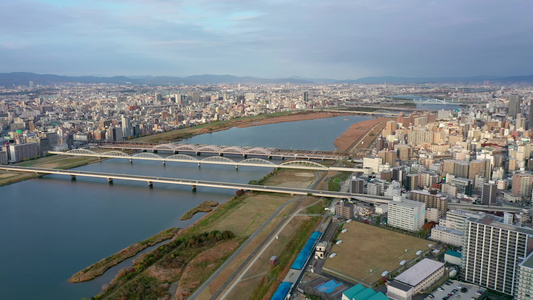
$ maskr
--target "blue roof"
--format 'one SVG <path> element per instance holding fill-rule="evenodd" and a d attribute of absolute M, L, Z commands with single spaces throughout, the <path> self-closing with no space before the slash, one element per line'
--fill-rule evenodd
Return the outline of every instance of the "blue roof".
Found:
<path fill-rule="evenodd" d="M 446 254 L 460 258 L 462 257 L 462 254 L 456 251 L 450 250 L 448 250 L 444 253 Z"/>
<path fill-rule="evenodd" d="M 321 234 L 321 232 L 315 231 L 307 242 L 304 247 L 298 255 L 296 259 L 291 266 L 291 269 L 301 270 L 303 267 L 309 256 L 314 248 L 314 246 Z"/>
<path fill-rule="evenodd" d="M 353 299 L 358 300 L 366 300 L 370 298 L 376 294 L 376 293 L 373 289 L 369 288 L 366 288 L 365 290 L 359 293 L 353 297 Z"/>
<path fill-rule="evenodd" d="M 282 282 L 277 289 L 271 298 L 271 300 L 284 300 L 290 289 L 292 285 L 292 283 L 290 282 Z"/>
<path fill-rule="evenodd" d="M 357 294 L 365 290 L 366 289 L 363 285 L 359 283 L 351 288 L 343 292 L 343 295 L 349 299 L 350 299 L 354 298 Z"/>
<path fill-rule="evenodd" d="M 334 291 L 336 287 L 340 286 L 343 283 L 338 283 L 333 280 L 331 280 L 317 287 L 317 290 L 320 292 L 328 294 Z"/>

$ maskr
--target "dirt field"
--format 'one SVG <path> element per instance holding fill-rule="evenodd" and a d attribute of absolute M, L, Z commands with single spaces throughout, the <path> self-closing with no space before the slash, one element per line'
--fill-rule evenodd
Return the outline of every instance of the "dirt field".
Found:
<path fill-rule="evenodd" d="M 338 152 L 344 152 L 349 151 L 352 146 L 371 128 L 383 122 L 390 120 L 389 118 L 379 118 L 375 119 L 371 119 L 355 123 L 343 133 L 335 140 L 334 145 L 338 148 Z"/>
<path fill-rule="evenodd" d="M 314 181 L 316 177 L 316 173 L 311 171 L 307 171 L 287 169 L 281 169 L 273 176 L 264 181 L 264 186 L 278 186 L 285 187 L 302 188 L 306 188 Z"/>
<path fill-rule="evenodd" d="M 345 223 L 343 228 L 349 229 L 347 232 L 339 234 L 338 239 L 344 241 L 338 245 L 333 245 L 332 252 L 337 253 L 336 257 L 327 259 L 325 263 L 324 267 L 363 281 L 370 284 L 381 278 L 381 273 L 385 271 L 392 271 L 399 267 L 399 263 L 403 260 L 409 260 L 415 258 L 417 250 L 427 250 L 428 241 L 388 230 L 357 222 Z M 370 270 L 374 271 L 372 276 Z"/>
<path fill-rule="evenodd" d="M 209 227 L 204 230 L 206 231 L 215 230 L 230 230 L 238 236 L 247 236 L 251 234 L 269 218 L 276 210 L 280 206 L 291 198 L 290 196 L 270 194 L 257 194 L 259 195 L 250 196 L 236 209 L 232 210 L 229 214 L 219 219 Z"/>

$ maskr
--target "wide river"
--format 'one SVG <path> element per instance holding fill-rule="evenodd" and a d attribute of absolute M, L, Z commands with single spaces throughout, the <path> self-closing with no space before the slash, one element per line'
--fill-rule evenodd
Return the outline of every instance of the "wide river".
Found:
<path fill-rule="evenodd" d="M 124 248 L 137 241 L 143 240 L 167 228 L 174 227 L 182 228 L 201 218 L 201 213 L 188 221 L 179 221 L 183 213 L 206 200 L 226 202 L 236 191 L 201 187 L 195 192 L 184 186 L 156 184 L 152 190 L 144 183 L 117 181 L 112 185 L 101 179 L 80 178 L 73 182 L 68 178 L 54 175 L 0 187 L 0 299 L 74 299 L 89 298 L 99 293 L 101 286 L 110 281 L 127 262 L 111 269 L 98 279 L 89 282 L 74 284 L 66 282 L 70 276 L 83 268 Z M 192 138 L 184 142 L 209 144 L 271 147 L 289 149 L 334 150 L 333 141 L 353 123 L 368 119 L 364 117 L 336 117 L 325 119 L 302 121 L 232 129 Z M 131 164 L 125 160 L 113 159 L 79 168 L 79 170 L 146 175 L 246 183 L 250 180 L 262 178 L 270 170 L 262 168 L 242 167 L 237 171 L 231 166 L 202 165 L 201 170 L 194 164 L 167 163 L 166 168 L 160 163 L 145 161 L 135 161 Z"/>

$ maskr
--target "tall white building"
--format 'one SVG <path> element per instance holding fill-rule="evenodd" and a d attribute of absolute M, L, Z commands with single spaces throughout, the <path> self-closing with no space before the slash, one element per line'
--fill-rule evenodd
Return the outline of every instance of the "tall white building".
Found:
<path fill-rule="evenodd" d="M 425 216 L 425 203 L 421 202 L 414 201 L 402 199 L 398 197 L 394 197 L 394 201 L 390 201 L 388 205 L 388 225 L 406 230 L 415 232 L 420 230 L 424 224 Z"/>
<path fill-rule="evenodd" d="M 533 296 L 533 252 L 528 255 L 528 256 L 523 262 L 519 264 L 518 282 L 517 287 L 515 291 L 515 298 L 513 299 L 520 300 L 530 300 Z"/>
<path fill-rule="evenodd" d="M 514 295 L 518 282 L 518 271 L 519 265 L 526 258 L 529 253 L 528 249 L 532 245 L 533 229 L 504 224 L 502 218 L 491 215 L 486 215 L 482 218 L 470 217 L 466 219 L 465 238 L 465 243 L 463 249 L 463 266 L 464 280 L 505 294 Z"/>

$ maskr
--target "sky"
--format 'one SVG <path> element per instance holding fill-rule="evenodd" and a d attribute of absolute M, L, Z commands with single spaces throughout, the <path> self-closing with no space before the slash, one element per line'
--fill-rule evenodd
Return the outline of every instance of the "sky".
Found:
<path fill-rule="evenodd" d="M 370 76 L 439 77 L 461 77 L 481 75 L 504 76 L 533 74 L 533 0 L 310 0 L 105 0 L 0 0 L 0 72 L 32 72 L 42 74 L 111 76 L 119 75 L 132 76 L 154 75 L 181 76 L 209 74 L 281 78 L 287 77 L 353 79 Z"/>

